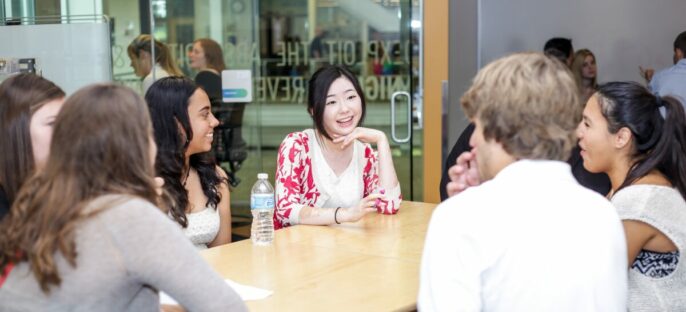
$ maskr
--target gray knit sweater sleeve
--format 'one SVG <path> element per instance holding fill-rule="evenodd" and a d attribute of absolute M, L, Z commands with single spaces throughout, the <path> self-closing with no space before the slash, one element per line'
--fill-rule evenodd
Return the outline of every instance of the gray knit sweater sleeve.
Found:
<path fill-rule="evenodd" d="M 110 211 L 104 224 L 112 235 L 113 244 L 120 250 L 122 263 L 131 277 L 141 283 L 167 293 L 174 298 L 188 311 L 243 311 L 247 310 L 242 300 L 202 258 L 177 225 L 150 203 L 140 200 L 133 200 L 124 205 L 119 205 Z"/>
<path fill-rule="evenodd" d="M 686 269 L 685 265 L 686 255 L 683 249 L 686 245 L 686 202 L 679 192 L 675 189 L 668 187 L 652 185 L 632 185 L 616 193 L 612 200 L 622 220 L 633 220 L 647 223 L 670 238 L 677 247 L 680 253 L 676 269 L 668 276 L 657 278 L 647 276 L 634 269 L 629 269 L 629 311 L 683 311 L 686 306 Z"/>

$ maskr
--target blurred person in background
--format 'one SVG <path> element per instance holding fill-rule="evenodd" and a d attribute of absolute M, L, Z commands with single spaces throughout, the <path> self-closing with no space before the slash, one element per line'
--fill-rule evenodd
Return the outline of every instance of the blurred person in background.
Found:
<path fill-rule="evenodd" d="M 175 61 L 172 57 L 170 50 L 166 45 L 155 39 L 155 62 L 152 62 L 152 37 L 147 34 L 142 34 L 135 38 L 128 46 L 127 51 L 129 57 L 131 61 L 131 66 L 134 70 L 134 74 L 139 77 L 143 78 L 142 93 L 145 94 L 154 81 L 153 78 L 153 67 L 154 69 L 154 79 L 160 79 L 169 76 L 183 76 Z"/>
<path fill-rule="evenodd" d="M 581 99 L 582 103 L 586 103 L 591 96 L 598 90 L 597 75 L 597 65 L 595 56 L 589 49 L 581 49 L 576 52 L 572 66 L 572 71 L 580 90 Z"/>

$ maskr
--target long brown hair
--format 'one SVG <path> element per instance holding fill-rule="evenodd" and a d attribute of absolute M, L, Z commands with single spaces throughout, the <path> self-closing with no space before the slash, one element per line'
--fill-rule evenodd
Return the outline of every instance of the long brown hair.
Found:
<path fill-rule="evenodd" d="M 153 63 L 159 64 L 170 76 L 183 76 L 183 74 L 174 60 L 168 47 L 163 43 L 155 39 L 155 60 Z M 135 38 L 129 45 L 126 51 L 131 59 L 140 57 L 140 51 L 146 51 L 147 53 L 151 53 L 152 47 L 152 37 L 147 34 L 142 34 Z M 152 64 L 154 70 L 154 64 Z"/>
<path fill-rule="evenodd" d="M 60 285 L 61 279 L 55 263 L 55 252 L 60 252 L 71 266 L 75 267 L 77 254 L 73 232 L 83 220 L 113 205 L 114 202 L 89 212 L 83 211 L 92 200 L 107 194 L 122 194 L 139 197 L 154 203 L 157 198 L 154 185 L 154 171 L 151 157 L 152 129 L 148 111 L 143 99 L 130 89 L 120 86 L 102 84 L 90 86 L 80 90 L 67 99 L 56 119 L 51 146 L 51 151 L 45 168 L 28 180 L 20 191 L 8 216 L 0 225 L 0 273 L 8 264 L 27 261 L 42 290 L 47 293 L 52 285 Z"/>
<path fill-rule="evenodd" d="M 13 202 L 21 186 L 34 170 L 34 158 L 30 133 L 30 123 L 32 115 L 48 102 L 65 97 L 64 91 L 50 81 L 34 74 L 18 74 L 7 79 L 0 86 L 0 185 L 11 203 Z"/>
<path fill-rule="evenodd" d="M 194 43 L 199 43 L 203 50 L 205 56 L 207 67 L 215 70 L 220 73 L 226 68 L 221 47 L 217 42 L 211 39 L 207 38 L 201 38 L 194 41 Z"/>

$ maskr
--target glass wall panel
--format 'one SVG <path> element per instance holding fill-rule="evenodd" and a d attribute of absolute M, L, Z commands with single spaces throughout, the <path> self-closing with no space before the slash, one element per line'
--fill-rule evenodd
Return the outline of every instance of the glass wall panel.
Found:
<path fill-rule="evenodd" d="M 421 24 L 418 0 L 358 0 L 352 1 L 317 0 L 3 0 L 0 13 L 4 16 L 63 16 L 67 21 L 78 16 L 104 14 L 110 17 L 113 80 L 142 92 L 142 78 L 135 75 L 126 49 L 140 33 L 149 33 L 169 47 L 172 57 L 185 76 L 193 78 L 199 73 L 191 67 L 188 54 L 195 39 L 209 38 L 219 43 L 223 51 L 223 59 L 228 69 L 247 69 L 253 71 L 253 101 L 244 106 L 242 118 L 229 117 L 225 122 L 240 125 L 239 145 L 233 144 L 230 150 L 242 150 L 248 153 L 244 160 L 223 162 L 222 166 L 235 176 L 231 199 L 234 216 L 249 216 L 249 190 L 258 172 L 268 172 L 272 179 L 276 168 L 276 154 L 280 143 L 288 133 L 312 127 L 312 122 L 306 110 L 306 83 L 315 70 L 326 64 L 340 64 L 346 66 L 359 77 L 367 103 L 365 126 L 383 130 L 390 139 L 396 168 L 405 199 L 420 200 L 423 180 L 420 168 L 422 153 L 421 91 L 418 87 L 420 73 L 419 62 L 419 39 Z"/>
<path fill-rule="evenodd" d="M 109 19 L 99 9 L 101 1 L 85 0 L 64 1 L 48 0 L 7 0 L 1 2 L 0 33 L 3 43 L 0 47 L 0 62 L 4 65 L 0 74 L 0 81 L 17 72 L 33 72 L 53 81 L 69 94 L 86 85 L 94 83 L 109 82 L 112 78 L 110 27 Z M 69 8 L 78 14 L 66 15 L 62 13 Z"/>
<path fill-rule="evenodd" d="M 323 0 L 125 0 L 121 1 L 105 0 L 104 11 L 114 19 L 113 50 L 115 80 L 140 89 L 140 79 L 133 74 L 126 51 L 128 45 L 142 30 L 151 29 L 154 37 L 168 45 L 178 65 L 187 77 L 194 78 L 197 72 L 191 68 L 188 53 L 195 39 L 210 38 L 220 44 L 227 69 L 250 69 L 253 74 L 253 101 L 245 106 L 240 134 L 246 144 L 247 158 L 231 167 L 227 161 L 221 166 L 235 175 L 237 183 L 231 191 L 232 212 L 236 216 L 249 216 L 249 192 L 258 172 L 268 172 L 272 181 L 276 168 L 276 154 L 280 143 L 288 133 L 313 127 L 306 109 L 306 87 L 308 79 L 317 68 L 327 64 L 343 64 L 358 76 L 367 100 L 367 114 L 365 126 L 384 130 L 391 142 L 395 165 L 405 199 L 422 200 L 421 149 L 421 97 L 418 89 L 419 75 L 419 1 L 401 0 L 367 0 L 345 1 Z M 145 16 L 145 3 L 151 15 Z M 394 118 L 390 115 L 395 102 Z"/>

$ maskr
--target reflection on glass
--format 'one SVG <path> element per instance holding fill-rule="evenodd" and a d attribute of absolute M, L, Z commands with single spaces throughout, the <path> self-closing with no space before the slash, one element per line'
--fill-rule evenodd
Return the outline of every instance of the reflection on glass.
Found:
<path fill-rule="evenodd" d="M 305 109 L 307 82 L 311 74 L 318 68 L 327 64 L 342 64 L 349 68 L 359 79 L 368 102 L 368 116 L 364 124 L 385 131 L 390 138 L 390 99 L 395 91 L 417 92 L 419 46 L 418 35 L 422 27 L 418 17 L 419 0 L 391 0 L 336 1 L 330 0 L 231 0 L 221 1 L 199 0 L 150 0 L 154 23 L 153 36 L 169 47 L 172 56 L 184 75 L 194 78 L 199 72 L 190 65 L 189 53 L 196 39 L 209 38 L 220 44 L 227 69 L 249 69 L 253 71 L 254 101 L 246 105 L 242 122 L 242 135 L 248 147 L 248 156 L 237 174 L 244 182 L 235 187 L 232 194 L 232 206 L 247 205 L 249 190 L 256 172 L 275 172 L 276 148 L 287 133 L 311 127 L 311 120 Z M 113 39 L 114 78 L 125 85 L 140 83 L 133 73 L 126 55 L 125 46 L 139 34 L 141 21 L 137 0 L 104 1 L 105 12 L 115 19 Z M 410 194 L 410 181 L 421 184 L 409 169 L 409 160 L 413 158 L 416 164 L 421 164 L 421 130 L 415 122 L 412 145 L 395 144 L 393 148 L 399 178 L 402 184 L 403 194 Z M 396 129 L 401 138 L 407 135 L 407 105 L 403 96 L 398 104 Z M 414 187 L 414 200 L 421 199 L 420 187 Z"/>

